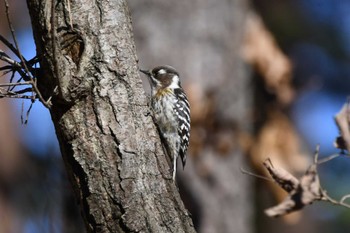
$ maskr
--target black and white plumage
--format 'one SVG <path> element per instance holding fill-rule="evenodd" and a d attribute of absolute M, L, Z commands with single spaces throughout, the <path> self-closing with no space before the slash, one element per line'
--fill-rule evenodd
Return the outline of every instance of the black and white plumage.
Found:
<path fill-rule="evenodd" d="M 175 180 L 176 172 L 176 165 L 177 159 L 180 155 L 183 167 L 186 165 L 186 154 L 189 143 L 190 131 L 190 109 L 186 94 L 185 93 L 181 86 L 178 72 L 172 66 L 159 66 L 149 71 L 139 70 L 148 76 L 151 88 L 151 106 L 153 111 L 155 122 L 159 130 L 161 136 L 164 142 L 167 153 L 173 161 L 173 180 Z"/>

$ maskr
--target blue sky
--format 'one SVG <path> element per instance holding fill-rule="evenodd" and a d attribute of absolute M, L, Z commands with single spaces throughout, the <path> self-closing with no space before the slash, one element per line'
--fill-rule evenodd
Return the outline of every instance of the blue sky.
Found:
<path fill-rule="evenodd" d="M 20 134 L 22 141 L 34 154 L 39 156 L 50 155 L 55 155 L 59 154 L 58 142 L 55 134 L 55 130 L 48 110 L 38 101 L 36 101 L 31 110 L 29 115 L 28 124 L 20 126 Z M 35 45 L 33 39 L 31 30 L 25 30 L 16 32 L 19 43 L 20 48 L 26 59 L 30 59 L 34 57 L 36 53 L 35 50 Z M 23 105 L 23 111 L 24 119 L 30 104 L 30 100 L 13 99 L 9 100 L 13 103 L 15 113 L 14 115 L 18 117 L 18 123 L 20 124 L 21 120 L 22 110 Z"/>

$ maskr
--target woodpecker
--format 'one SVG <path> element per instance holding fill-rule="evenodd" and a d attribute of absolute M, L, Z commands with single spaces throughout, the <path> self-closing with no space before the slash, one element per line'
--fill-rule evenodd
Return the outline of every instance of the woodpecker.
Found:
<path fill-rule="evenodd" d="M 184 169 L 186 162 L 186 154 L 189 143 L 190 131 L 190 106 L 186 94 L 181 86 L 178 72 L 173 67 L 166 65 L 156 67 L 150 70 L 139 70 L 143 73 L 147 75 L 151 88 L 151 107 L 153 111 L 154 120 L 157 126 L 168 156 L 173 160 L 173 179 L 175 182 L 177 158 L 180 156 Z"/>

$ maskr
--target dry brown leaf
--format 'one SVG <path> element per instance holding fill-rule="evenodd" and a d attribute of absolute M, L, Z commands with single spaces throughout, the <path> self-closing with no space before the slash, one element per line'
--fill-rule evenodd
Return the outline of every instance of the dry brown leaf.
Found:
<path fill-rule="evenodd" d="M 301 177 L 300 182 L 298 180 L 294 180 L 295 178 L 287 172 L 279 173 L 279 168 L 274 168 L 272 177 L 280 186 L 286 190 L 281 184 L 289 183 L 291 182 L 294 184 L 287 186 L 290 194 L 281 203 L 276 206 L 266 209 L 265 212 L 269 217 L 278 217 L 303 208 L 304 206 L 312 204 L 316 200 L 322 200 L 324 196 L 322 189 L 320 185 L 316 164 L 312 164 L 307 170 L 305 174 Z M 278 173 L 275 172 L 277 169 Z M 289 188 L 294 187 L 291 189 Z"/>
<path fill-rule="evenodd" d="M 345 104 L 344 105 L 340 111 L 335 117 L 335 121 L 338 127 L 340 134 L 341 135 L 335 139 L 334 146 L 337 148 L 349 151 L 350 153 L 350 104 L 349 102 Z"/>
<path fill-rule="evenodd" d="M 294 96 L 294 90 L 291 85 L 292 67 L 291 63 L 285 54 L 280 49 L 271 33 L 268 30 L 259 16 L 255 12 L 251 12 L 247 18 L 246 30 L 242 48 L 242 56 L 245 61 L 253 65 L 264 79 L 266 89 L 276 95 L 279 102 L 286 105 L 290 104 Z"/>
<path fill-rule="evenodd" d="M 300 191 L 302 199 L 301 200 L 302 204 L 306 205 L 311 204 L 312 204 L 313 201 L 322 199 L 323 195 L 322 189 L 320 185 L 319 178 L 317 171 L 317 167 L 316 164 L 312 164 L 306 172 L 301 178 L 300 181 L 301 189 Z"/>
<path fill-rule="evenodd" d="M 257 137 L 252 145 L 251 151 L 251 157 L 253 165 L 258 169 L 261 168 L 261 161 L 265 160 L 267 156 L 272 159 L 277 167 L 283 167 L 295 174 L 304 172 L 307 168 L 307 164 L 310 162 L 306 155 L 301 150 L 301 145 L 299 137 L 292 123 L 285 113 L 275 109 L 269 111 L 265 122 L 259 131 Z"/>
<path fill-rule="evenodd" d="M 273 207 L 269 208 L 265 210 L 265 214 L 270 217 L 278 217 L 284 215 L 293 211 L 297 209 L 295 209 L 296 207 L 295 202 L 290 195 L 283 201 L 283 202 Z"/>
<path fill-rule="evenodd" d="M 273 161 L 274 167 L 283 168 L 290 172 L 292 174 L 302 174 L 308 167 L 310 160 L 303 152 L 301 149 L 301 145 L 299 137 L 290 119 L 281 111 L 274 109 L 270 109 L 267 115 L 267 119 L 261 128 L 256 139 L 252 142 L 250 152 L 252 164 L 260 172 L 266 174 L 266 169 L 261 170 L 261 161 L 265 160 L 267 156 Z M 271 183 L 269 185 L 273 195 L 277 200 L 277 202 L 282 202 L 285 198 L 285 192 L 277 186 Z M 283 220 L 289 224 L 295 224 L 301 217 L 301 212 L 291 215 L 287 215 Z"/>
<path fill-rule="evenodd" d="M 299 182 L 298 179 L 291 174 L 285 170 L 281 168 L 275 168 L 272 164 L 270 159 L 266 159 L 263 164 L 268 171 L 274 181 L 282 188 L 289 193 L 294 190 L 299 186 Z"/>

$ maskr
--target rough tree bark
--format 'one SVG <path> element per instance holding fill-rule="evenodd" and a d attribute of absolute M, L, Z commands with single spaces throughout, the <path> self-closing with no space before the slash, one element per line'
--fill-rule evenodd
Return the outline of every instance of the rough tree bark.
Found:
<path fill-rule="evenodd" d="M 80 203 L 88 232 L 194 232 L 193 224 L 181 200 L 176 187 L 172 181 L 170 172 L 160 145 L 159 138 L 149 113 L 138 70 L 129 12 L 125 0 L 115 0 L 111 1 L 95 0 L 55 1 L 27 0 L 32 22 L 37 51 L 41 59 L 40 66 L 43 71 L 39 81 L 42 93 L 47 98 L 53 94 L 51 113 L 67 170 L 75 189 L 75 193 Z"/>

